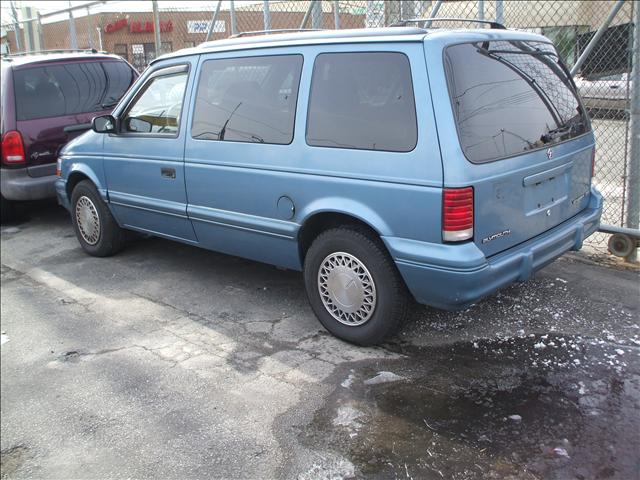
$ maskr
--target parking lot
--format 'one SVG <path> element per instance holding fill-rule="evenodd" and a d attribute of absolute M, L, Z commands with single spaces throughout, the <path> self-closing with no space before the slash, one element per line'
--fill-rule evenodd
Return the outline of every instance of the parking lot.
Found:
<path fill-rule="evenodd" d="M 599 266 L 574 253 L 566 256 L 541 271 L 534 280 L 513 286 L 464 312 L 448 313 L 416 306 L 402 333 L 380 348 L 359 348 L 337 340 L 322 329 L 307 304 L 300 274 L 155 238 L 134 238 L 123 253 L 107 259 L 87 257 L 78 245 L 67 212 L 51 204 L 30 205 L 19 222 L 2 226 L 2 344 L 1 348 L 2 412 L 2 478 L 518 478 L 632 478 L 638 475 L 640 452 L 640 321 L 637 271 Z"/>

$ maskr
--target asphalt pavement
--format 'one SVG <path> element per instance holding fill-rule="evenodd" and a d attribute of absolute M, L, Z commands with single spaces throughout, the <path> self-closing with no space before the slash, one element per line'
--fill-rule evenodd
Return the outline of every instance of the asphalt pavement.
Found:
<path fill-rule="evenodd" d="M 463 312 L 448 313 L 416 305 L 405 328 L 387 344 L 376 348 L 354 347 L 330 336 L 316 320 L 306 301 L 301 274 L 156 238 L 135 238 L 118 256 L 102 259 L 89 257 L 79 248 L 67 213 L 57 206 L 36 204 L 26 209 L 22 219 L 1 228 L 1 478 L 326 479 L 354 478 L 455 479 L 544 479 L 640 478 L 640 286 L 638 270 L 599 265 L 580 254 L 567 254 L 525 283 L 516 284 Z"/>

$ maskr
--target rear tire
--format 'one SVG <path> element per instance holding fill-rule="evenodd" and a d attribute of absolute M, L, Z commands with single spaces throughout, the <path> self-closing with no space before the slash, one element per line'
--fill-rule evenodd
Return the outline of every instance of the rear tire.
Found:
<path fill-rule="evenodd" d="M 93 183 L 88 180 L 83 180 L 76 185 L 71 195 L 71 216 L 76 235 L 83 249 L 92 256 L 101 257 L 110 256 L 118 252 L 124 247 L 125 241 L 124 231 L 119 226 L 113 217 L 109 209 L 101 197 Z"/>
<path fill-rule="evenodd" d="M 394 263 L 379 238 L 373 236 L 366 230 L 357 226 L 343 226 L 325 231 L 314 240 L 306 255 L 304 265 L 304 277 L 306 290 L 312 309 L 325 328 L 334 335 L 348 342 L 365 346 L 381 343 L 397 331 L 406 317 L 409 299 L 406 287 Z"/>
<path fill-rule="evenodd" d="M 0 195 L 0 222 L 3 223 L 14 220 L 15 216 L 15 207 L 14 202 L 9 201 L 5 197 Z"/>

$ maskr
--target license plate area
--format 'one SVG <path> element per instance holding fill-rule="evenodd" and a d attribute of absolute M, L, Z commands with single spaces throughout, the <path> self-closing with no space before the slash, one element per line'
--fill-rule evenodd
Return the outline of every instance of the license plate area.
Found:
<path fill-rule="evenodd" d="M 527 216 L 531 216 L 546 212 L 554 207 L 567 201 L 570 188 L 569 182 L 570 178 L 571 164 L 569 163 L 553 169 L 523 178 L 524 194 L 524 208 Z"/>

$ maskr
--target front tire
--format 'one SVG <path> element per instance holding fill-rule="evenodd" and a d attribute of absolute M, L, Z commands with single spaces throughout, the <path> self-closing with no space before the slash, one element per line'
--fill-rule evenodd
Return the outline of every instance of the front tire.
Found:
<path fill-rule="evenodd" d="M 325 328 L 334 335 L 346 341 L 364 346 L 381 343 L 397 331 L 405 319 L 409 301 L 405 285 L 394 263 L 380 240 L 358 226 L 344 226 L 325 231 L 314 240 L 306 255 L 304 265 L 304 277 L 306 290 L 312 309 Z"/>
<path fill-rule="evenodd" d="M 110 256 L 120 251 L 124 246 L 124 232 L 116 222 L 107 206 L 102 199 L 93 183 L 88 180 L 83 180 L 76 185 L 71 195 L 71 216 L 76 235 L 83 249 L 92 256 L 101 257 Z"/>

